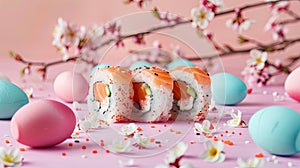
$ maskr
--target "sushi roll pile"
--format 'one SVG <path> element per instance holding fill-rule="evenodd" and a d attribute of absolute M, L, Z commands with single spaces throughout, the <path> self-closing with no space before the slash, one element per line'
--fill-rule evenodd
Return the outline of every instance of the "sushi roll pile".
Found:
<path fill-rule="evenodd" d="M 101 67 L 99 66 L 93 70 L 93 72 L 90 77 L 90 85 L 88 103 L 90 113 L 98 119 L 107 123 L 122 122 L 164 122 L 169 120 L 198 121 L 206 118 L 211 97 L 211 92 L 210 88 L 211 84 L 210 78 L 208 74 L 199 68 L 190 66 L 179 66 L 169 71 L 154 67 L 140 67 L 130 70 L 116 66 L 111 67 L 107 66 Z"/>

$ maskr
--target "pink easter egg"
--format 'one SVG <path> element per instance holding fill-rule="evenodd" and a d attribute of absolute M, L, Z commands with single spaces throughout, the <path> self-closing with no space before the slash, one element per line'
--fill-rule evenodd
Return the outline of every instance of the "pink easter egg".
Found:
<path fill-rule="evenodd" d="M 75 72 L 69 71 L 65 71 L 67 72 L 63 72 L 57 76 L 54 82 L 54 91 L 57 96 L 61 99 L 67 102 L 72 102 L 74 101 L 79 102 L 84 101 L 88 94 L 88 90 L 89 86 L 88 83 L 84 77 L 80 74 Z"/>
<path fill-rule="evenodd" d="M 285 90 L 288 94 L 290 97 L 299 102 L 300 102 L 300 86 L 299 88 L 300 80 L 300 67 L 296 68 L 295 70 L 290 73 L 285 82 Z"/>
<path fill-rule="evenodd" d="M 70 108 L 63 104 L 59 102 L 52 100 L 38 100 L 24 106 L 17 111 L 13 117 L 11 121 L 11 130 L 13 138 L 17 140 L 20 143 L 32 147 L 50 147 L 58 144 L 70 137 L 76 125 L 76 118 L 73 112 Z"/>

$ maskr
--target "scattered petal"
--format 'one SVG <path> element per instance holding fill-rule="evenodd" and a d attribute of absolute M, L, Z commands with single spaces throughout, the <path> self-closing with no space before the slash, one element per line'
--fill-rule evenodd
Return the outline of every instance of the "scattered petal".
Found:
<path fill-rule="evenodd" d="M 108 145 L 108 148 L 110 151 L 118 153 L 129 152 L 131 149 L 130 144 L 131 146 L 131 141 L 129 140 L 117 140 L 115 139 L 113 140 L 111 145 Z"/>
<path fill-rule="evenodd" d="M 138 128 L 136 124 L 135 123 L 131 123 L 127 125 L 124 125 L 121 129 L 121 134 L 126 136 L 130 136 L 134 135 L 134 133 L 138 132 L 137 130 Z"/>
<path fill-rule="evenodd" d="M 237 159 L 237 164 L 238 164 L 240 168 L 262 168 L 264 164 L 264 163 L 263 159 L 257 158 L 251 158 L 246 161 L 245 161 L 240 158 Z"/>

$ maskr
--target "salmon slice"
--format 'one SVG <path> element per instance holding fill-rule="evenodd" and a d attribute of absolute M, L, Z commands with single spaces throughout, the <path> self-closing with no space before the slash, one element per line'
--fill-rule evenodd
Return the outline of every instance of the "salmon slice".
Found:
<path fill-rule="evenodd" d="M 133 83 L 134 95 L 133 100 L 136 102 L 140 102 L 140 100 L 146 100 L 146 92 L 143 86 L 145 84 L 141 82 L 138 83 Z"/>
<path fill-rule="evenodd" d="M 210 84 L 211 82 L 209 75 L 204 71 L 196 67 L 186 66 L 179 66 L 174 69 L 170 71 L 172 72 L 173 71 L 180 70 L 190 73 L 192 73 L 199 84 Z"/>
<path fill-rule="evenodd" d="M 149 73 L 148 74 L 149 77 L 154 79 L 153 82 L 155 85 L 159 86 L 163 86 L 170 89 L 171 91 L 173 87 L 173 80 L 170 75 L 169 72 L 166 71 L 155 67 L 153 68 L 145 69 L 145 71 Z"/>
<path fill-rule="evenodd" d="M 178 81 L 174 81 L 173 90 L 172 89 L 173 93 L 173 98 L 177 100 L 184 99 L 189 99 L 191 95 L 188 94 L 187 89 L 188 91 L 188 87 L 184 82 Z"/>
<path fill-rule="evenodd" d="M 96 100 L 96 101 L 103 102 L 108 95 L 107 94 L 107 88 L 106 90 L 107 85 L 101 82 L 96 82 L 95 84 L 94 82 L 93 88 L 94 86 L 93 90 L 94 88 L 94 96 Z"/>

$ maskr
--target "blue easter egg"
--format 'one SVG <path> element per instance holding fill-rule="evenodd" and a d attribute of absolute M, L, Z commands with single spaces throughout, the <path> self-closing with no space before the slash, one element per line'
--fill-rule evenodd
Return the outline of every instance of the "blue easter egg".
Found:
<path fill-rule="evenodd" d="M 0 80 L 0 119 L 11 119 L 17 110 L 29 102 L 28 98 L 24 91 L 17 86 L 9 82 L 2 80 Z"/>
<path fill-rule="evenodd" d="M 212 97 L 214 101 L 218 104 L 223 105 L 234 105 L 239 103 L 244 100 L 247 94 L 247 88 L 245 84 L 242 80 L 235 76 L 231 74 L 227 73 L 220 73 L 213 75 L 211 78 L 212 84 L 211 82 L 212 90 Z"/>
<path fill-rule="evenodd" d="M 168 63 L 167 70 L 171 70 L 179 66 L 195 66 L 195 64 L 190 61 L 186 59 L 177 59 L 175 60 L 169 64 Z"/>
<path fill-rule="evenodd" d="M 249 131 L 250 135 L 256 144 L 268 152 L 272 154 L 279 155 L 292 155 L 300 152 L 300 114 L 293 110 L 289 108 L 281 106 L 269 106 L 271 107 L 264 108 L 255 113 L 251 118 L 249 122 Z"/>
<path fill-rule="evenodd" d="M 133 70 L 139 68 L 147 67 L 151 68 L 152 66 L 149 62 L 145 61 L 138 61 L 136 62 L 129 67 L 130 70 Z"/>
<path fill-rule="evenodd" d="M 95 71 L 100 68 L 106 68 L 111 66 L 108 64 L 99 64 L 95 66 L 92 70 L 90 74 L 92 74 L 90 75 L 94 74 Z"/>

